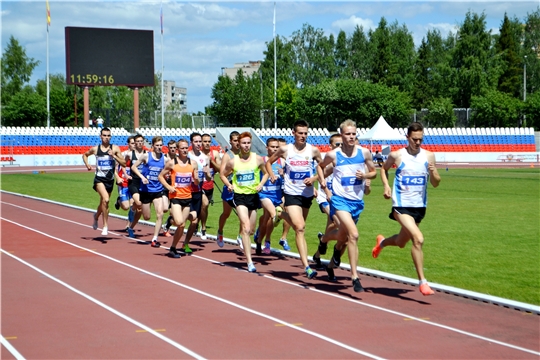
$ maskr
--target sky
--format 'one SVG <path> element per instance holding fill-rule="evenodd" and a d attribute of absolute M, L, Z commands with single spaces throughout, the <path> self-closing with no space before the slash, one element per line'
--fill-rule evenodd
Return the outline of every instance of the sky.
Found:
<path fill-rule="evenodd" d="M 65 1 L 49 0 L 51 23 L 49 30 L 49 74 L 66 74 L 65 26 L 125 29 L 154 30 L 154 63 L 156 72 L 161 72 L 163 67 L 164 79 L 175 81 L 177 86 L 187 88 L 187 104 L 189 112 L 204 112 L 205 107 L 212 103 L 211 90 L 221 72 L 221 67 L 233 67 L 235 63 L 263 60 L 266 44 L 273 39 L 274 1 L 202 1 L 196 2 L 167 0 L 141 1 Z M 406 25 L 418 45 L 429 29 L 439 29 L 444 37 L 463 22 L 467 11 L 486 14 L 486 27 L 497 34 L 505 13 L 521 20 L 540 6 L 540 0 L 486 1 L 305 1 L 276 1 L 276 19 L 275 30 L 277 35 L 289 38 L 306 23 L 329 34 L 337 35 L 343 29 L 349 36 L 357 25 L 363 26 L 364 30 L 375 29 L 381 18 L 385 17 L 388 23 L 397 21 L 399 25 Z M 11 35 L 25 48 L 27 56 L 40 62 L 33 72 L 30 84 L 35 85 L 38 79 L 46 79 L 47 51 L 47 34 L 46 1 L 19 1 L 1 0 L 1 42 L 3 54 Z M 163 39 L 161 35 L 160 10 L 163 6 Z"/>

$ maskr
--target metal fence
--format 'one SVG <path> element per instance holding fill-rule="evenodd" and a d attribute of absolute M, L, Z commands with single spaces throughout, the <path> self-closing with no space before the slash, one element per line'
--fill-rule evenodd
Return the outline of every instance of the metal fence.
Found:
<path fill-rule="evenodd" d="M 476 111 L 476 110 L 469 108 L 454 108 L 453 111 L 456 118 L 455 126 L 453 126 L 457 128 L 466 127 L 475 127 L 475 125 L 471 119 Z M 429 121 L 425 121 L 425 117 L 429 114 L 429 109 L 421 109 L 421 111 L 416 111 L 410 115 L 410 122 L 416 121 L 420 122 L 429 128 Z"/>

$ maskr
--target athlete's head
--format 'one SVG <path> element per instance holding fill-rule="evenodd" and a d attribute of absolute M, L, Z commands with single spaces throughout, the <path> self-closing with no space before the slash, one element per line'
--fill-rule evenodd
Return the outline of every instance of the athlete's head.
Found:
<path fill-rule="evenodd" d="M 210 134 L 206 134 L 206 133 L 202 135 L 202 146 L 203 150 L 208 151 L 210 151 L 212 142 L 212 137 Z"/>
<path fill-rule="evenodd" d="M 171 139 L 172 140 L 169 140 L 168 144 L 167 144 L 169 156 L 172 158 L 175 156 L 176 156 L 177 150 L 177 146 L 176 141 Z"/>
<path fill-rule="evenodd" d="M 163 141 L 162 137 L 160 136 L 156 136 L 152 138 L 152 150 L 156 153 L 162 153 Z"/>
<path fill-rule="evenodd" d="M 192 150 L 197 152 L 200 151 L 202 144 L 202 137 L 200 133 L 195 132 L 190 135 L 190 139 L 192 146 Z"/>
<path fill-rule="evenodd" d="M 341 135 L 339 134 L 333 134 L 329 139 L 329 143 L 331 147 L 331 149 L 334 149 L 341 146 L 342 144 L 341 139 L 342 141 Z"/>
<path fill-rule="evenodd" d="M 273 137 L 269 137 L 266 142 L 266 146 L 268 154 L 268 156 L 272 156 L 279 148 L 279 143 L 277 139 Z"/>
<path fill-rule="evenodd" d="M 144 146 L 144 142 L 145 140 L 143 136 L 144 135 L 138 134 L 134 136 L 135 144 L 136 149 L 140 151 L 142 150 Z"/>
<path fill-rule="evenodd" d="M 356 123 L 352 120 L 349 119 L 344 121 L 340 124 L 340 131 L 343 143 L 348 145 L 349 146 L 353 146 L 355 145 L 356 137 L 356 132 L 357 128 L 356 127 Z"/>
<path fill-rule="evenodd" d="M 229 134 L 231 149 L 234 152 L 239 150 L 239 137 L 240 133 L 238 131 L 234 131 Z"/>
<path fill-rule="evenodd" d="M 181 139 L 177 141 L 178 152 L 180 157 L 184 158 L 188 156 L 189 148 L 189 142 L 185 139 Z"/>
<path fill-rule="evenodd" d="M 130 150 L 134 150 L 135 148 L 135 137 L 133 136 L 129 136 L 127 140 L 128 148 Z"/>
<path fill-rule="evenodd" d="M 248 154 L 251 150 L 251 146 L 252 136 L 250 132 L 242 132 L 238 137 L 239 144 L 241 152 L 244 154 Z"/>
<path fill-rule="evenodd" d="M 423 141 L 423 129 L 424 129 L 422 124 L 418 122 L 414 122 L 409 125 L 407 132 L 408 147 L 414 152 L 416 152 L 420 150 L 421 145 Z"/>
<path fill-rule="evenodd" d="M 308 130 L 309 124 L 304 120 L 299 120 L 294 123 L 293 130 L 293 135 L 295 139 L 295 143 L 301 144 L 305 144 L 307 139 L 308 134 Z"/>

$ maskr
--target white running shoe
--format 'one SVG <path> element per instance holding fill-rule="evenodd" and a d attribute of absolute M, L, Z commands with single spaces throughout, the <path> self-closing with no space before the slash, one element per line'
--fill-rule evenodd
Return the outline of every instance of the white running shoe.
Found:
<path fill-rule="evenodd" d="M 217 238 L 217 243 L 220 248 L 222 248 L 224 245 L 223 234 L 218 233 Z"/>
<path fill-rule="evenodd" d="M 105 226 L 102 230 L 101 235 L 103 236 L 107 236 L 108 234 L 108 228 L 106 227 Z"/>
<path fill-rule="evenodd" d="M 241 236 L 239 234 L 237 237 L 237 242 L 239 246 L 242 250 L 244 250 L 243 241 Z"/>
<path fill-rule="evenodd" d="M 255 273 L 257 271 L 256 268 L 253 263 L 249 263 L 248 266 L 248 272 Z"/>

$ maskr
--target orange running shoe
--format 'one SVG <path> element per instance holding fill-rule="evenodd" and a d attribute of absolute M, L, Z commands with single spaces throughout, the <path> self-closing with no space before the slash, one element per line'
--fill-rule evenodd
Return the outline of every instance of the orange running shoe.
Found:
<path fill-rule="evenodd" d="M 169 231 L 166 231 L 162 234 L 166 237 L 171 237 L 172 236 Z"/>
<path fill-rule="evenodd" d="M 372 257 L 376 259 L 382 250 L 382 249 L 380 246 L 381 242 L 384 240 L 384 236 L 382 235 L 378 235 L 376 238 L 376 245 L 372 250 Z"/>
<path fill-rule="evenodd" d="M 434 293 L 434 292 L 427 283 L 424 283 L 420 285 L 419 289 L 421 293 L 425 296 L 433 295 Z"/>

